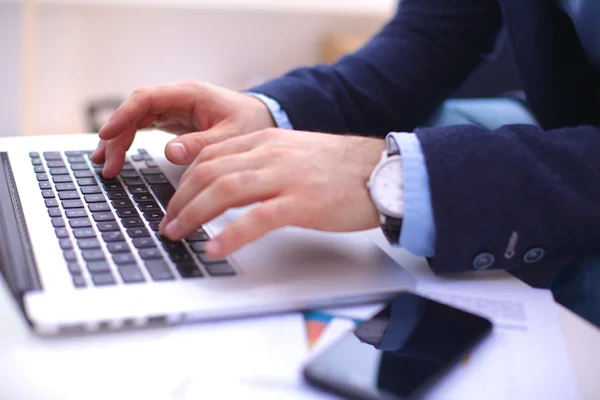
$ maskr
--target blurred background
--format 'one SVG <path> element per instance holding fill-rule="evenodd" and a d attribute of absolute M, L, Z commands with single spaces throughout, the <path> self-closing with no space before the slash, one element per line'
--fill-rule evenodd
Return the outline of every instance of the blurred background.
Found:
<path fill-rule="evenodd" d="M 0 0 L 0 136 L 93 132 L 110 114 L 111 109 L 136 88 L 187 78 L 196 78 L 234 89 L 242 89 L 283 73 L 295 67 L 330 62 L 360 46 L 392 16 L 398 5 L 398 0 L 11 0 Z M 502 47 L 494 61 L 478 71 L 455 96 L 460 97 L 488 97 L 519 89 L 520 83 L 513 65 L 510 49 Z"/>

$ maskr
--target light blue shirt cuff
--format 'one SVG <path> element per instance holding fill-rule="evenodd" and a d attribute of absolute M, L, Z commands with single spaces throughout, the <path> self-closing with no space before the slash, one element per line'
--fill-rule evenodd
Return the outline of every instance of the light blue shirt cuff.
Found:
<path fill-rule="evenodd" d="M 260 93 L 250 92 L 246 92 L 246 94 L 253 96 L 259 99 L 266 105 L 270 112 L 278 128 L 287 129 L 293 130 L 293 127 L 290 121 L 286 112 L 282 108 L 280 104 L 275 100 L 267 96 Z"/>
<path fill-rule="evenodd" d="M 402 162 L 404 185 L 404 213 L 399 245 L 418 256 L 433 257 L 435 252 L 436 229 L 433 215 L 429 179 L 422 149 L 419 141 L 416 135 L 411 133 L 399 133 L 393 132 L 388 135 L 393 137 L 399 147 L 402 158 Z"/>

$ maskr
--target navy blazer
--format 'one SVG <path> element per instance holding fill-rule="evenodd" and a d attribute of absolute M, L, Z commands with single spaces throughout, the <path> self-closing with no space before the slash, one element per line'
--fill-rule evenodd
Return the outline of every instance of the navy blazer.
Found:
<path fill-rule="evenodd" d="M 509 269 L 526 265 L 524 255 L 531 249 L 542 248 L 549 259 L 600 251 L 600 105 L 595 73 L 586 57 L 570 20 L 551 0 L 403 0 L 397 14 L 364 48 L 333 65 L 299 69 L 253 89 L 276 99 L 287 113 L 295 129 L 328 132 L 353 133 L 383 137 L 390 131 L 415 131 L 422 145 L 430 180 L 431 197 L 436 229 L 435 259 L 432 266 L 437 274 L 472 269 L 474 257 L 488 252 L 496 258 L 493 268 Z M 505 38 L 511 43 L 531 109 L 542 126 L 508 125 L 491 132 L 474 126 L 457 126 L 421 129 L 417 128 L 497 47 L 498 41 Z M 509 240 L 515 231 L 518 235 L 515 257 L 504 257 Z"/>

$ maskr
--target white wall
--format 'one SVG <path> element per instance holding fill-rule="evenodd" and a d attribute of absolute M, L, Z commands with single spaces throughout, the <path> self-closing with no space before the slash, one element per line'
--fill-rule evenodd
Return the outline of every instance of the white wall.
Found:
<path fill-rule="evenodd" d="M 20 79 L 21 51 L 20 53 L 21 6 L 16 3 L 8 3 L 0 2 L 0 136 L 13 136 L 19 134 L 20 124 Z"/>
<path fill-rule="evenodd" d="M 155 8 L 146 7 L 60 5 L 40 5 L 37 77 L 37 132 L 42 134 L 86 131 L 83 108 L 88 99 L 109 94 L 125 96 L 137 87 L 193 77 L 240 90 L 252 79 L 273 77 L 299 65 L 313 64 L 320 60 L 320 40 L 324 34 L 335 32 L 358 33 L 372 33 L 383 24 L 383 18 L 279 12 Z M 4 24 L 0 23 L 0 33 L 5 30 Z M 10 72 L 14 76 L 14 65 Z"/>

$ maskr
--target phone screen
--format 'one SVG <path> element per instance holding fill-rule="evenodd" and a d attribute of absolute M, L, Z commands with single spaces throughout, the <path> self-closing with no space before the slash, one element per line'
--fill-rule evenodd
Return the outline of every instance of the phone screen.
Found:
<path fill-rule="evenodd" d="M 352 332 L 314 358 L 305 368 L 304 373 L 309 382 L 350 397 L 362 399 L 406 399 L 421 396 L 444 371 L 456 363 L 475 345 L 490 332 L 492 324 L 489 320 L 410 293 L 403 293 L 394 298 L 387 307 L 371 319 L 362 323 Z"/>

